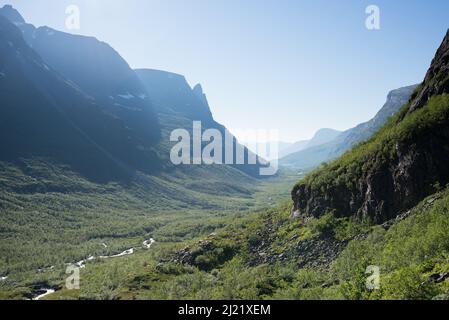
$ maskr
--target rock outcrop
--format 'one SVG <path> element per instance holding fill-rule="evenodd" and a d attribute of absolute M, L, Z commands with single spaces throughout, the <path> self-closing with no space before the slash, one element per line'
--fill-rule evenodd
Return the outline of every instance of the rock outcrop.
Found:
<path fill-rule="evenodd" d="M 425 105 L 432 96 L 449 92 L 449 29 L 431 64 L 420 90 L 415 95 L 412 99 L 408 113 L 409 114 L 420 108 L 425 106 Z"/>

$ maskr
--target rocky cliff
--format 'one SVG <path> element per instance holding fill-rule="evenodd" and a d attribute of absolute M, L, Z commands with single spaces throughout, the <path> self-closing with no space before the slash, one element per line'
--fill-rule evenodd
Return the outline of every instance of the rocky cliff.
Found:
<path fill-rule="evenodd" d="M 426 75 L 423 83 L 419 91 L 413 97 L 408 110 L 407 114 L 409 114 L 425 105 L 432 96 L 449 92 L 449 31 L 448 31 L 432 62 L 430 67 Z"/>
<path fill-rule="evenodd" d="M 318 169 L 296 185 L 291 193 L 294 201 L 293 216 L 306 215 L 318 216 L 332 211 L 337 216 L 355 216 L 359 218 L 368 218 L 377 224 L 390 219 L 415 205 L 426 196 L 438 190 L 449 182 L 449 168 L 446 163 L 449 158 L 449 98 L 446 94 L 449 90 L 449 32 L 445 38 L 434 59 L 424 81 L 416 90 L 409 101 L 395 117 L 370 140 L 358 146 L 335 161 Z"/>

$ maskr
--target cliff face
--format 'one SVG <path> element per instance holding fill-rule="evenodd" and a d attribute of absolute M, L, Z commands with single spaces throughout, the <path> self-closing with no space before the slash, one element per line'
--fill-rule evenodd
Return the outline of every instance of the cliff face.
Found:
<path fill-rule="evenodd" d="M 427 103 L 432 96 L 449 92 L 449 29 L 441 45 L 436 54 L 426 75 L 420 91 L 417 92 L 411 101 L 408 113 L 409 114 L 422 107 Z"/>
<path fill-rule="evenodd" d="M 449 32 L 445 38 L 434 59 L 424 81 L 418 88 L 396 118 L 391 121 L 370 140 L 356 147 L 331 164 L 318 169 L 296 185 L 292 192 L 294 203 L 293 216 L 304 215 L 318 216 L 332 211 L 337 216 L 355 216 L 359 218 L 368 218 L 377 224 L 390 219 L 415 205 L 424 198 L 449 183 L 449 167 L 447 163 L 449 156 L 449 98 L 445 93 L 449 92 Z"/>

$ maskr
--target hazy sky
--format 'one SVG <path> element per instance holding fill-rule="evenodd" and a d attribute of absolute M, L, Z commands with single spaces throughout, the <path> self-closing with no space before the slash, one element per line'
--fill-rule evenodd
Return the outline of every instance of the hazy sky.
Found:
<path fill-rule="evenodd" d="M 230 128 L 279 129 L 282 139 L 291 141 L 311 137 L 318 128 L 328 127 L 343 130 L 370 119 L 383 104 L 389 90 L 421 81 L 449 25 L 449 0 L 370 0 L 312 0 L 308 1 L 294 0 L 114 0 L 0 0 L 0 4 L 11 4 L 19 10 L 27 21 L 38 26 L 45 25 L 65 31 L 65 8 L 70 4 L 79 5 L 81 15 L 81 29 L 74 33 L 94 36 L 112 45 L 133 67 L 161 69 L 185 75 L 191 85 L 201 82 L 207 95 L 215 118 Z M 369 30 L 365 27 L 366 7 L 375 3 L 380 9 L 380 30 Z"/>

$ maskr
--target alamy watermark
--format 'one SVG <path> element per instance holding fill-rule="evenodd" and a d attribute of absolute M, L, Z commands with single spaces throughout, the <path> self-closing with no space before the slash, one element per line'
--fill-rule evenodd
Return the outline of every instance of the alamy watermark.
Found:
<path fill-rule="evenodd" d="M 75 265 L 71 265 L 66 268 L 66 274 L 70 274 L 69 275 L 66 279 L 66 284 L 65 282 L 66 289 L 71 290 L 79 290 L 80 288 L 80 267 Z"/>
<path fill-rule="evenodd" d="M 65 12 L 67 16 L 65 21 L 65 25 L 68 30 L 80 30 L 81 26 L 80 17 L 80 10 L 79 6 L 75 5 L 71 5 L 67 6 Z"/>
<path fill-rule="evenodd" d="M 381 27 L 380 22 L 380 8 L 376 5 L 370 5 L 366 8 L 365 12 L 368 16 L 365 21 L 365 25 L 368 30 L 380 30 Z"/>
<path fill-rule="evenodd" d="M 365 285 L 367 290 L 379 290 L 380 288 L 380 274 L 381 276 L 380 268 L 379 266 L 371 265 L 366 268 L 365 274 L 369 275 L 366 280 Z"/>
<path fill-rule="evenodd" d="M 259 175 L 264 176 L 276 175 L 278 169 L 278 139 L 279 135 L 277 130 L 236 130 L 241 132 L 239 141 L 227 130 L 223 133 L 217 129 L 209 129 L 203 130 L 201 121 L 193 121 L 192 134 L 187 130 L 182 128 L 173 130 L 170 136 L 170 142 L 178 142 L 172 148 L 170 154 L 171 162 L 175 165 L 259 165 Z M 257 150 L 258 155 L 248 150 L 247 146 L 253 150 Z M 273 159 L 265 162 L 264 158 Z"/>

